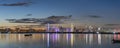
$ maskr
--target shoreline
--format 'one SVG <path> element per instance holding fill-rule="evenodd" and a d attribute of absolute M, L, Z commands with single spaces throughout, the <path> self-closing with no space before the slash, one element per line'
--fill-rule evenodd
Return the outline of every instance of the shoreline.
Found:
<path fill-rule="evenodd" d="M 0 32 L 0 34 L 39 34 L 44 33 L 57 34 L 120 34 L 120 32 Z"/>

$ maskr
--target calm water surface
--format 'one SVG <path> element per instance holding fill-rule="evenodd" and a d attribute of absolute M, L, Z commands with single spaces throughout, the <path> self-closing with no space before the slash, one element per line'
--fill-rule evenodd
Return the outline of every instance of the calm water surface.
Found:
<path fill-rule="evenodd" d="M 118 43 L 112 43 L 112 39 L 120 39 L 120 35 L 108 34 L 34 34 L 31 36 L 24 36 L 24 34 L 0 34 L 0 48 L 120 48 L 120 44 Z"/>

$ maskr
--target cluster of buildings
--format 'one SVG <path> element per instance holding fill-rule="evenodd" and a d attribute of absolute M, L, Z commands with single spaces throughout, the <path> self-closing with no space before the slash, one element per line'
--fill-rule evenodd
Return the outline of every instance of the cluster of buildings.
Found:
<path fill-rule="evenodd" d="M 45 32 L 45 28 L 43 27 L 39 27 L 33 26 L 35 27 L 29 26 L 14 26 L 10 27 L 0 27 L 0 32 Z"/>
<path fill-rule="evenodd" d="M 0 32 L 119 32 L 120 30 L 120 29 L 112 28 L 99 27 L 91 26 L 76 26 L 72 24 L 68 25 L 68 27 L 67 27 L 60 25 L 55 26 L 50 24 L 47 24 L 43 26 L 37 25 L 23 25 L 19 26 L 5 27 L 0 27 Z"/>

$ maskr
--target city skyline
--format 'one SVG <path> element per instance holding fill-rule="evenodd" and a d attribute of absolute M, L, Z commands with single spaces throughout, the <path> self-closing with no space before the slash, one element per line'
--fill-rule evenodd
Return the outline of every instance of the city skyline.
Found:
<path fill-rule="evenodd" d="M 120 5 L 119 7 L 120 3 L 119 3 L 120 1 L 118 0 L 83 0 L 85 1 L 81 0 L 10 0 L 12 1 L 7 0 L 3 1 L 1 0 L 0 5 L 6 4 L 10 5 L 13 4 L 15 5 L 9 6 L 0 6 L 1 10 L 0 8 L 1 11 L 0 12 L 1 13 L 0 16 L 0 26 L 8 26 L 19 25 L 23 25 L 27 23 L 18 24 L 20 23 L 10 23 L 7 21 L 5 20 L 8 19 L 15 19 L 30 18 L 45 18 L 53 15 L 58 16 L 65 16 L 72 15 L 72 19 L 69 21 L 67 22 L 70 23 L 81 24 L 96 25 L 102 25 L 100 24 L 104 25 L 108 24 L 115 25 L 119 26 L 120 22 L 119 23 L 120 18 L 119 20 L 120 16 L 119 15 L 120 9 L 119 11 Z M 28 3 L 26 2 L 30 1 L 31 3 L 29 5 L 21 6 L 18 2 Z"/>

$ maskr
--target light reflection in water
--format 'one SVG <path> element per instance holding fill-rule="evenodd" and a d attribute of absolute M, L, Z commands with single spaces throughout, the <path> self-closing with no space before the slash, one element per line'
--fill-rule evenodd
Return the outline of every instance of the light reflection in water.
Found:
<path fill-rule="evenodd" d="M 89 44 L 90 44 L 94 43 L 92 42 L 93 40 L 93 34 L 89 34 Z"/>
<path fill-rule="evenodd" d="M 50 40 L 49 34 L 48 32 L 47 37 L 47 47 L 51 46 L 50 45 L 49 38 Z"/>
<path fill-rule="evenodd" d="M 42 34 L 42 38 L 44 41 L 45 37 L 45 34 Z"/>
<path fill-rule="evenodd" d="M 98 34 L 98 44 L 102 45 L 101 44 L 101 34 Z"/>
<path fill-rule="evenodd" d="M 120 35 L 118 34 L 114 34 L 113 38 L 114 37 L 113 39 L 118 40 L 120 40 Z"/>
<path fill-rule="evenodd" d="M 9 40 L 9 34 L 6 34 L 6 40 Z"/>
<path fill-rule="evenodd" d="M 117 35 L 115 34 L 114 33 L 114 38 L 112 39 L 117 39 Z"/>
<path fill-rule="evenodd" d="M 59 37 L 60 39 L 59 34 L 55 34 L 55 40 L 58 41 L 59 41 Z"/>
<path fill-rule="evenodd" d="M 67 43 L 68 45 L 69 38 L 69 34 L 66 34 L 66 37 Z"/>
<path fill-rule="evenodd" d="M 89 48 L 85 46 L 89 46 L 94 45 L 96 46 L 98 45 L 99 46 L 103 46 L 110 45 L 111 46 L 114 44 L 110 44 L 111 40 L 112 40 L 112 35 L 106 36 L 107 35 L 97 34 L 33 34 L 32 37 L 25 37 L 24 34 L 0 34 L 0 41 L 6 43 L 5 46 L 21 46 L 25 48 L 26 46 L 30 46 L 30 48 L 34 47 L 33 46 L 37 48 L 60 48 L 58 47 L 63 48 L 69 48 L 73 47 L 73 48 L 77 47 L 78 48 L 80 47 Z M 119 35 L 117 35 L 118 37 L 119 40 Z M 115 34 L 113 37 L 116 36 Z M 107 38 L 111 37 L 110 39 Z M 1 42 L 0 45 L 2 44 Z M 102 47 L 104 48 L 106 47 Z M 107 37 L 104 37 L 105 36 Z M 102 40 L 104 41 L 101 41 Z"/>
<path fill-rule="evenodd" d="M 71 35 L 71 46 L 73 46 L 74 41 L 74 37 L 72 33 Z"/>
<path fill-rule="evenodd" d="M 85 38 L 86 40 L 86 45 L 88 42 L 88 35 L 87 33 L 85 37 L 87 38 Z"/>
<path fill-rule="evenodd" d="M 18 34 L 18 39 L 21 40 L 21 34 Z"/>

